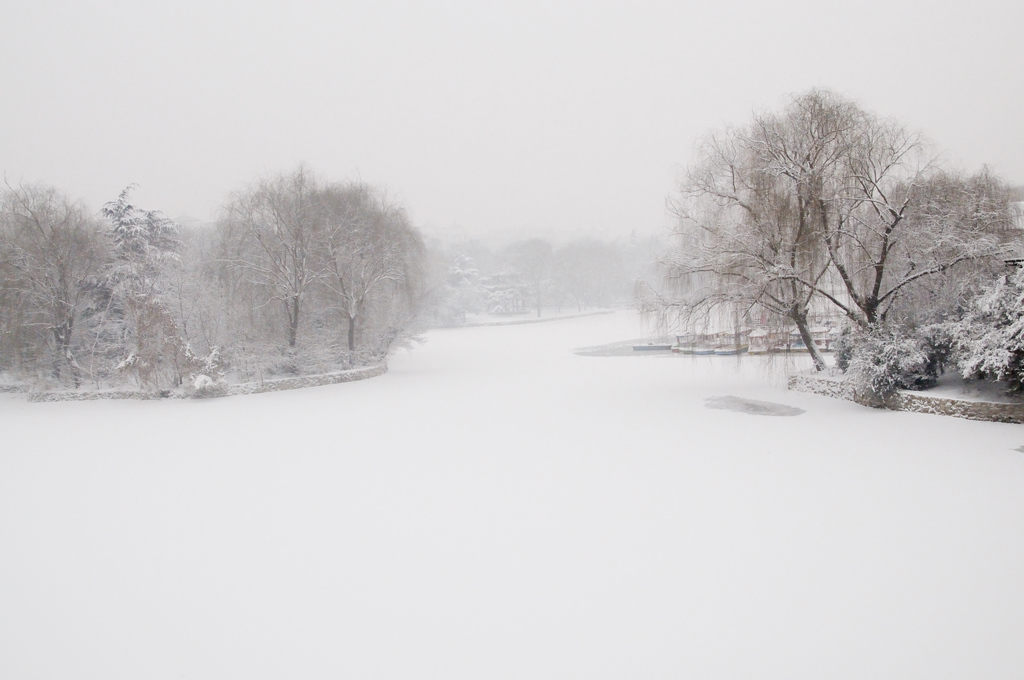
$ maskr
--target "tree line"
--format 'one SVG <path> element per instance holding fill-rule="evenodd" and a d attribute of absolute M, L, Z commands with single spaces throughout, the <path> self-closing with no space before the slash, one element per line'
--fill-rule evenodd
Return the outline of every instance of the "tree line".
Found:
<path fill-rule="evenodd" d="M 231 195 L 216 226 L 177 224 L 159 212 L 134 205 L 129 187 L 95 214 L 54 187 L 38 184 L 6 185 L 0 200 L 0 371 L 46 386 L 102 388 L 129 382 L 143 389 L 214 389 L 226 379 L 243 380 L 337 369 L 379 362 L 411 333 L 426 299 L 426 249 L 403 208 L 383 190 L 361 182 L 326 182 L 303 166 L 293 172 L 265 177 Z"/>
<path fill-rule="evenodd" d="M 579 238 L 560 244 L 541 238 L 518 240 L 492 249 L 476 241 L 448 244 L 434 243 L 430 249 L 436 277 L 437 303 L 434 309 L 435 321 L 444 325 L 464 323 L 469 315 L 531 315 L 539 318 L 545 314 L 601 308 L 631 306 L 636 281 L 650 275 L 659 244 L 657 238 L 641 239 L 634 237 L 609 242 L 590 238 Z"/>
<path fill-rule="evenodd" d="M 696 161 L 687 169 L 671 204 L 678 219 L 674 245 L 661 259 L 668 286 L 647 292 L 640 304 L 678 325 L 692 327 L 722 317 L 790 325 L 798 330 L 819 371 L 826 365 L 809 328 L 814 320 L 836 319 L 843 331 L 836 359 L 878 393 L 931 382 L 947 364 L 954 364 L 969 375 L 1006 379 L 1022 350 L 1021 337 L 1003 344 L 1002 363 L 977 361 L 980 338 L 985 335 L 978 304 L 1018 280 L 1005 261 L 1021 244 L 1021 225 L 1015 213 L 1024 194 L 985 169 L 970 175 L 949 166 L 921 134 L 900 122 L 877 116 L 834 92 L 816 89 L 793 97 L 784 110 L 758 113 L 747 123 L 708 134 L 698 145 Z M 1015 374 L 1018 389 L 1024 375 Z"/>

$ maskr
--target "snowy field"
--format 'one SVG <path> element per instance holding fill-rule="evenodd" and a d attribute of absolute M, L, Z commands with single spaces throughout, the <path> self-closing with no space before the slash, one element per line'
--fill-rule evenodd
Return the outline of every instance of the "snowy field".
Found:
<path fill-rule="evenodd" d="M 210 401 L 27 403 L 23 397 L 0 395 L 0 679 L 202 679 L 806 678 L 1024 678 L 1024 452 L 1024 427 L 875 410 L 810 394 L 790 393 L 755 358 L 583 357 L 571 349 L 639 337 L 640 328 L 626 312 L 539 324 L 432 331 L 425 345 L 395 357 L 386 376 L 358 383 Z M 790 416 L 757 415 L 731 408 L 745 400 L 770 401 Z"/>

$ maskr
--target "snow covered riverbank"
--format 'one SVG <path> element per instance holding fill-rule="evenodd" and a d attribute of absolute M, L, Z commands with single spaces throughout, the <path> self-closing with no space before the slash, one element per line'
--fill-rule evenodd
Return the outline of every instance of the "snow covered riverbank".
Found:
<path fill-rule="evenodd" d="M 776 371 L 729 358 L 673 361 L 577 356 L 572 349 L 639 337 L 641 329 L 631 314 L 619 313 L 539 324 L 430 331 L 426 345 L 395 357 L 386 376 L 355 383 L 211 401 L 27 403 L 22 396 L 0 394 L 0 677 L 74 678 L 555 678 L 690 677 L 717 678 L 1012 677 L 1024 673 L 1024 493 L 1024 431 L 1018 426 L 876 410 L 811 394 L 788 392 Z M 725 408 L 754 403 L 786 408 Z"/>

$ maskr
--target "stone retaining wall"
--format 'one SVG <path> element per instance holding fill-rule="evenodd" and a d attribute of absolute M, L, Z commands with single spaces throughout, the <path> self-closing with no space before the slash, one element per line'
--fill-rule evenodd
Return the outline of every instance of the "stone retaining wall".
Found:
<path fill-rule="evenodd" d="M 850 385 L 841 380 L 805 375 L 794 375 L 789 378 L 787 387 L 791 390 L 812 393 L 835 398 L 845 399 L 869 406 L 882 407 L 892 410 L 935 414 L 982 421 L 1014 423 L 1024 423 L 1024 403 L 1004 403 L 962 400 L 928 395 L 923 393 L 902 390 L 883 402 L 872 402 L 858 397 Z"/>
<path fill-rule="evenodd" d="M 815 376 L 805 375 L 791 375 L 788 379 L 787 386 L 789 390 L 818 394 L 829 397 L 856 401 L 852 387 L 843 380 L 838 380 Z"/>
<path fill-rule="evenodd" d="M 246 383 L 227 386 L 227 392 L 225 396 L 262 393 L 275 391 L 297 389 L 350 382 L 376 377 L 382 375 L 387 372 L 387 365 L 384 363 L 374 366 L 332 373 L 275 380 L 261 383 Z"/>
<path fill-rule="evenodd" d="M 379 365 L 324 374 L 231 385 L 215 386 L 203 394 L 187 394 L 177 391 L 146 392 L 137 390 L 32 392 L 28 394 L 28 401 L 35 402 L 78 401 L 108 399 L 150 400 L 155 399 L 208 398 L 227 396 L 243 395 L 320 386 L 356 381 L 375 377 L 386 373 L 388 367 L 383 363 Z"/>
<path fill-rule="evenodd" d="M 888 408 L 896 410 L 938 414 L 974 420 L 1024 424 L 1024 404 L 971 401 L 929 396 L 924 394 L 902 391 L 894 395 Z"/>
<path fill-rule="evenodd" d="M 181 398 L 181 395 L 169 392 L 146 392 L 135 390 L 112 390 L 108 391 L 52 391 L 32 392 L 28 393 L 28 401 L 33 402 L 85 401 L 92 400 L 123 399 L 145 400 L 167 398 Z"/>

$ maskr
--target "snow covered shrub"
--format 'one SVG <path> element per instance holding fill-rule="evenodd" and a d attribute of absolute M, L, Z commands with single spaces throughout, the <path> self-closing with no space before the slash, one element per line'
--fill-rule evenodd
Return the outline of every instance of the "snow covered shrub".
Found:
<path fill-rule="evenodd" d="M 198 391 L 209 388 L 215 384 L 212 378 L 204 374 L 199 374 L 192 379 L 192 388 Z"/>
<path fill-rule="evenodd" d="M 931 386 L 945 371 L 946 366 L 953 363 L 955 340 L 952 334 L 951 325 L 947 322 L 927 325 L 919 329 L 917 335 L 928 358 L 926 368 L 927 383 L 923 387 Z"/>
<path fill-rule="evenodd" d="M 844 325 L 832 345 L 836 367 L 845 372 L 848 370 L 852 356 L 855 344 L 854 342 L 855 332 L 849 325 Z"/>
<path fill-rule="evenodd" d="M 186 391 L 188 395 L 193 398 L 207 398 L 223 396 L 227 395 L 227 386 L 223 379 L 224 378 L 216 379 L 205 374 L 196 374 L 191 377 L 190 382 Z"/>
<path fill-rule="evenodd" d="M 186 382 L 185 389 L 186 394 L 193 398 L 203 398 L 223 396 L 228 392 L 219 347 L 213 347 L 206 356 L 197 355 L 190 345 L 185 345 L 185 353 L 192 371 Z"/>
<path fill-rule="evenodd" d="M 490 292 L 488 303 L 488 312 L 495 314 L 510 313 L 523 310 L 524 302 L 522 294 L 518 290 L 511 288 L 505 288 Z"/>
<path fill-rule="evenodd" d="M 951 326 L 958 367 L 963 376 L 1008 381 L 1010 391 L 1024 392 L 1024 268 L 1009 276 L 1002 276 L 984 290 L 974 301 L 971 309 L 962 321 Z"/>
<path fill-rule="evenodd" d="M 870 401 L 883 401 L 900 389 L 919 389 L 933 384 L 936 376 L 925 343 L 919 338 L 906 335 L 901 329 L 891 326 L 877 325 L 869 330 L 853 334 L 847 372 L 857 394 Z"/>
<path fill-rule="evenodd" d="M 302 372 L 301 360 L 302 358 L 299 353 L 293 350 L 281 349 L 278 356 L 269 362 L 267 369 L 267 374 L 275 376 L 299 376 Z"/>

